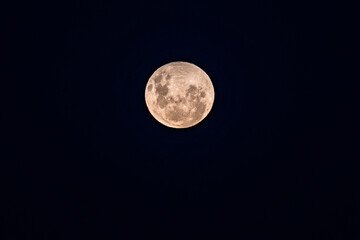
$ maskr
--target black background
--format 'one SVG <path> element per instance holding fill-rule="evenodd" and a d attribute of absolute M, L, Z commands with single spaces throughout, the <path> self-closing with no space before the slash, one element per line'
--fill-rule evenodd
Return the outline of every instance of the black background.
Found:
<path fill-rule="evenodd" d="M 359 171 L 356 167 L 358 147 L 355 143 L 358 107 L 355 97 L 358 92 L 354 70 L 359 64 L 353 58 L 358 40 L 354 6 L 326 1 L 242 1 L 238 2 L 210 1 L 201 3 L 192 1 L 134 2 L 92 1 L 33 2 L 8 4 L 2 11 L 3 30 L 1 50 L 6 81 L 1 83 L 1 149 L 2 213 L 4 239 L 360 239 Z M 192 128 L 177 130 L 166 127 L 156 121 L 147 110 L 144 99 L 145 86 L 150 75 L 159 67 L 172 61 L 187 61 L 198 65 L 211 77 L 215 90 L 214 106 L 207 118 Z"/>

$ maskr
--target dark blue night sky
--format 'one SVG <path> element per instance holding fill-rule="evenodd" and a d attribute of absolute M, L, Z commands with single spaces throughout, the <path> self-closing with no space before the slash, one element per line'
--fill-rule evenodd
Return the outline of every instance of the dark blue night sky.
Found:
<path fill-rule="evenodd" d="M 359 151 L 354 139 L 359 137 L 356 99 L 354 47 L 359 42 L 355 20 L 355 7 L 324 1 L 205 1 L 90 1 L 31 2 L 6 4 L 2 16 L 4 31 L 1 48 L 5 77 L 1 84 L 1 153 L 0 178 L 2 205 L 0 214 L 5 223 L 1 225 L 0 239 L 157 239 L 277 239 L 360 239 L 360 180 L 355 153 Z M 144 93 L 147 81 L 156 68 L 173 61 L 191 62 L 202 68 L 211 78 L 215 91 L 215 102 L 210 114 L 196 126 L 181 130 L 165 127 L 153 118 L 146 107 Z"/>

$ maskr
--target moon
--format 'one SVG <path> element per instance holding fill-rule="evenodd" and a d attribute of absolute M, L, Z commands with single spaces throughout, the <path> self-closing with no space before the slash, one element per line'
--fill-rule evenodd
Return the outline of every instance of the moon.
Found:
<path fill-rule="evenodd" d="M 145 91 L 145 99 L 147 107 L 152 116 L 163 125 L 174 128 L 186 128 L 194 126 L 203 120 L 209 113 L 213 105 L 214 99 L 214 90 L 213 85 L 208 75 L 200 68 L 192 63 L 176 61 L 162 66 L 153 73 L 147 83 Z"/>

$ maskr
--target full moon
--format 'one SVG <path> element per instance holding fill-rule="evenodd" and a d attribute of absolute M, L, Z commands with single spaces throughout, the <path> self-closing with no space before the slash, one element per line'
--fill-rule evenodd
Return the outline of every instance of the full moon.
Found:
<path fill-rule="evenodd" d="M 214 90 L 213 85 L 209 77 L 202 69 L 191 63 L 178 61 L 180 62 L 172 62 L 162 66 L 153 73 L 147 83 L 145 91 L 145 98 L 146 104 L 150 112 L 155 119 L 166 126 L 174 128 L 187 128 L 195 125 L 202 121 L 209 113 L 212 107 L 214 100 Z"/>

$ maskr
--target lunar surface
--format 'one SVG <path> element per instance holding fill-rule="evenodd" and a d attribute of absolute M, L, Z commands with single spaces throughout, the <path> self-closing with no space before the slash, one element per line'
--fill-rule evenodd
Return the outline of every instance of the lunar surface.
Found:
<path fill-rule="evenodd" d="M 214 100 L 214 89 L 211 81 L 208 75 L 200 68 L 193 64 L 185 62 L 172 62 L 157 69 L 151 76 L 146 86 L 145 93 L 145 99 L 147 107 L 154 118 L 161 123 L 169 127 L 176 128 L 187 128 L 196 125 L 206 117 L 211 110 Z"/>

